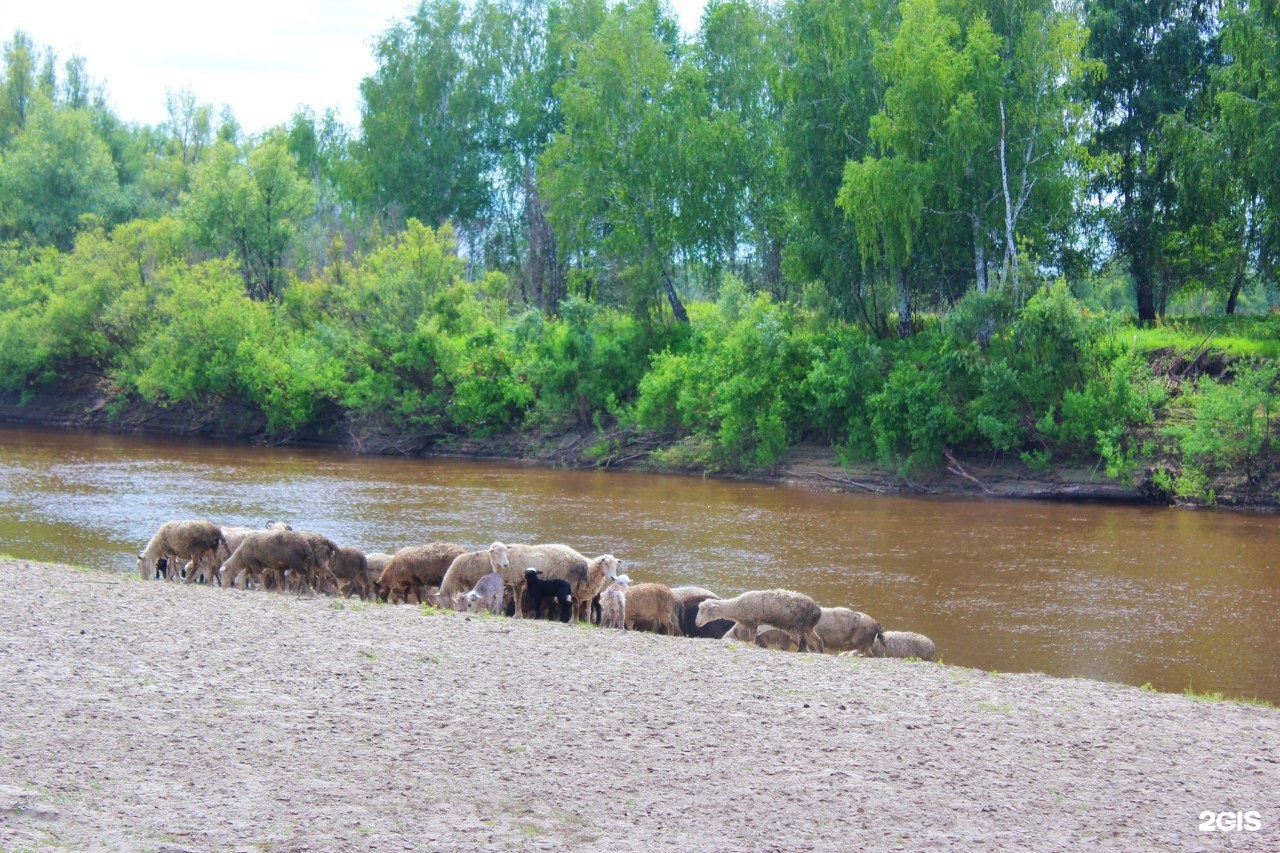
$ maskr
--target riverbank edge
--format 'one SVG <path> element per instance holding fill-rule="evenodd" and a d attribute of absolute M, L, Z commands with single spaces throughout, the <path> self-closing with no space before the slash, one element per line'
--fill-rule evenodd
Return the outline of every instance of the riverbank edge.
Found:
<path fill-rule="evenodd" d="M 664 464 L 655 459 L 655 452 L 670 446 L 657 437 L 626 429 L 588 430 L 572 428 L 500 433 L 482 438 L 459 436 L 370 432 L 353 428 L 341 420 L 288 435 L 270 435 L 262 414 L 234 400 L 219 398 L 170 406 L 120 398 L 104 378 L 85 377 L 77 381 L 46 386 L 35 392 L 0 392 L 0 424 L 203 438 L 255 445 L 321 447 L 359 455 L 488 459 L 563 468 L 620 470 L 790 484 L 817 490 L 889 495 L 936 496 L 1108 503 L 1132 505 L 1171 505 L 1169 497 L 1152 488 L 1150 471 L 1136 484 L 1107 478 L 1099 467 L 1057 466 L 1047 470 L 1033 470 L 1018 459 L 949 458 L 946 467 L 912 479 L 873 464 L 840 465 L 835 448 L 811 443 L 795 445 L 774 468 L 737 472 Z M 1259 511 L 1280 511 L 1280 501 L 1263 491 L 1254 498 L 1222 500 L 1222 507 Z"/>
<path fill-rule="evenodd" d="M 946 663 L 944 657 L 932 666 L 980 678 L 1050 680 L 1076 684 L 1095 685 L 1100 689 L 1117 689 L 1138 691 L 1138 695 L 1154 695 L 1186 699 L 1192 708 L 1205 704 L 1220 704 L 1280 711 L 1274 703 L 1254 697 L 1226 696 L 1219 692 L 1196 693 L 1191 691 L 1175 692 L 1156 690 L 1148 685 L 1140 686 L 1117 681 L 1107 681 L 1074 676 L 1058 676 L 1036 671 L 990 672 L 978 668 Z M 45 572 L 73 572 L 92 579 L 96 582 L 154 584 L 159 589 L 193 588 L 183 584 L 158 582 L 139 578 L 135 572 L 22 558 L 0 551 L 0 573 L 16 570 L 37 570 Z M 417 610 L 427 618 L 441 616 L 472 621 L 467 615 L 447 609 L 408 604 L 400 605 L 315 595 L 311 599 L 301 598 L 296 600 L 331 600 L 329 607 L 336 609 L 351 607 L 362 609 L 366 607 Z M 859 658 L 857 662 L 871 665 L 888 666 L 923 663 L 917 660 L 900 661 Z M 663 640 L 669 639 L 699 643 L 711 641 L 681 637 L 670 638 L 641 631 L 627 631 L 622 636 L 647 636 Z M 511 619 L 503 622 L 504 626 L 536 624 L 533 620 Z M 761 648 L 762 652 L 782 655 L 797 654 Z M 822 659 L 840 656 L 826 654 Z M 281 597 L 273 593 L 263 593 L 268 596 Z M 595 626 L 584 626 L 591 631 Z M 293 600 L 294 596 L 282 596 Z"/>

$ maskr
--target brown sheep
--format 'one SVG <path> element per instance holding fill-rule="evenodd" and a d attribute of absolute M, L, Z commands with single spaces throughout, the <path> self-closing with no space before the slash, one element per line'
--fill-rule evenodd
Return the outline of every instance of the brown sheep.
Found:
<path fill-rule="evenodd" d="M 266 530 L 292 530 L 291 526 L 284 522 L 268 522 L 266 527 L 262 529 L 235 525 L 223 525 L 221 528 L 226 545 L 226 554 L 222 556 L 221 563 L 225 561 L 249 535 Z M 189 564 L 188 571 L 192 568 Z"/>
<path fill-rule="evenodd" d="M 670 588 L 665 585 L 657 583 L 639 583 L 629 587 L 626 593 L 624 627 L 629 630 L 644 630 L 676 636 L 681 636 L 680 622 L 681 609 Z"/>
<path fill-rule="evenodd" d="M 492 571 L 496 571 L 503 576 L 504 585 L 513 589 L 520 588 L 508 557 L 508 547 L 500 542 L 494 542 L 487 549 L 462 553 L 453 559 L 444 575 L 436 598 L 441 606 L 452 606 L 459 595 L 472 589 L 479 580 Z"/>
<path fill-rule="evenodd" d="M 411 593 L 419 603 L 427 601 L 426 588 L 430 586 L 441 586 L 448 568 L 455 559 L 466 552 L 465 548 L 451 543 L 435 542 L 426 545 L 405 547 L 397 550 L 383 570 L 378 581 L 380 596 L 391 603 L 408 602 Z"/>
<path fill-rule="evenodd" d="M 719 595 L 704 588 L 693 586 L 680 586 L 672 589 L 673 594 L 683 607 L 681 628 L 685 636 L 718 639 L 724 637 L 734 624 L 731 620 L 716 619 L 703 626 L 697 626 L 696 621 L 697 610 L 702 601 L 710 599 L 720 599 Z"/>
<path fill-rule="evenodd" d="M 839 652 L 854 651 L 864 655 L 869 654 L 872 644 L 882 633 L 880 623 L 866 614 L 843 607 L 821 609 L 821 616 L 814 631 L 822 641 L 825 651 Z M 791 651 L 796 649 L 796 645 L 787 633 L 766 623 L 759 626 L 756 636 L 756 642 L 763 647 Z"/>
<path fill-rule="evenodd" d="M 743 626 L 753 641 L 760 624 L 767 623 L 788 633 L 801 651 L 823 651 L 823 643 L 814 630 L 821 616 L 820 607 L 808 596 L 788 590 L 775 589 L 766 591 L 749 591 L 730 599 L 707 599 L 700 604 L 695 623 L 701 627 L 718 618 L 730 619 Z"/>
<path fill-rule="evenodd" d="M 312 589 L 319 591 L 337 587 L 337 581 L 332 570 L 332 565 L 339 552 L 339 545 L 328 537 L 318 533 L 307 531 L 297 531 L 310 543 L 315 560 L 309 573 L 291 573 L 289 580 L 295 591 L 300 593 Z"/>
<path fill-rule="evenodd" d="M 367 559 L 363 552 L 352 546 L 344 545 L 340 547 L 329 565 L 335 580 L 334 594 L 347 597 L 354 593 L 362 600 L 372 600 L 372 591 L 369 585 Z"/>
<path fill-rule="evenodd" d="M 163 523 L 139 555 L 138 568 L 141 577 L 145 580 L 155 576 L 158 560 L 166 559 L 169 578 L 176 578 L 175 566 L 189 559 L 195 568 L 207 563 L 216 579 L 218 566 L 228 554 L 225 539 L 219 526 L 208 520 L 177 520 Z M 188 582 L 194 581 L 198 573 L 194 571 L 188 573 Z"/>
<path fill-rule="evenodd" d="M 319 564 L 318 552 L 323 552 L 324 548 L 318 548 L 312 538 L 299 531 L 272 530 L 255 533 L 248 536 L 236 551 L 222 566 L 224 586 L 232 587 L 240 575 L 261 579 L 263 575 L 269 573 L 281 578 L 287 576 L 304 579 L 308 584 L 324 578 L 329 571 L 328 566 Z M 283 588 L 283 582 L 276 587 Z"/>

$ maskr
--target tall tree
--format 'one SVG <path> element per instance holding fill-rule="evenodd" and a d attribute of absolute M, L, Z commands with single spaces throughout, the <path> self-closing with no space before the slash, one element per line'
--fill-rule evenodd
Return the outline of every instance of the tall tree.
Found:
<path fill-rule="evenodd" d="M 705 7 L 692 60 L 702 75 L 701 85 L 706 88 L 708 113 L 701 125 L 708 141 L 692 147 L 690 198 L 703 206 L 698 218 L 699 236 L 709 261 L 723 263 L 749 280 L 757 277 L 770 291 L 782 296 L 781 256 L 786 215 L 780 144 L 781 123 L 778 90 L 783 55 L 782 32 L 777 13 L 759 0 L 713 0 Z"/>
<path fill-rule="evenodd" d="M 36 73 L 37 51 L 34 41 L 27 33 L 20 30 L 15 32 L 13 39 L 3 45 L 3 67 L 0 71 L 0 146 L 5 143 L 24 127 L 38 89 Z"/>
<path fill-rule="evenodd" d="M 41 244 L 51 244 L 65 250 L 70 248 L 85 216 L 93 216 L 109 225 L 123 209 L 123 199 L 110 149 L 95 132 L 91 115 L 85 111 L 54 106 L 40 97 L 29 112 L 24 129 L 15 137 L 7 150 L 0 151 L 0 231 L 14 237 L 22 236 Z"/>
<path fill-rule="evenodd" d="M 287 266 L 300 221 L 312 211 L 313 187 L 298 173 L 296 162 L 283 140 L 269 139 L 254 148 L 243 159 L 232 144 L 220 141 L 195 169 L 183 209 L 184 219 L 192 225 L 197 241 L 209 250 L 236 256 L 247 294 L 257 300 L 280 297 L 287 279 Z"/>
<path fill-rule="evenodd" d="M 860 159 L 870 151 L 870 118 L 879 108 L 883 92 L 883 78 L 874 63 L 876 42 L 888 31 L 897 5 L 896 0 L 788 0 L 782 20 L 789 57 L 779 83 L 782 114 L 781 144 L 783 173 L 789 192 L 789 220 L 783 264 L 789 275 L 802 281 L 820 281 L 846 316 L 859 317 L 879 334 L 885 334 L 884 311 L 874 277 L 864 267 L 854 228 L 835 201 L 847 162 Z"/>
<path fill-rule="evenodd" d="M 1229 175 L 1224 191 L 1215 196 L 1231 203 L 1235 253 L 1227 287 L 1226 313 L 1233 313 L 1246 280 L 1251 274 L 1273 280 L 1280 251 L 1280 8 L 1275 3 L 1252 0 L 1229 0 L 1223 5 L 1223 51 L 1232 60 L 1223 66 L 1219 75 L 1216 104 L 1221 118 L 1207 138 L 1207 162 Z"/>
<path fill-rule="evenodd" d="M 489 158 L 478 130 L 494 107 L 487 100 L 488 90 L 476 80 L 476 68 L 469 55 L 470 24 L 464 4 L 459 0 L 423 0 L 408 20 L 397 23 L 379 39 L 375 49 L 378 66 L 373 75 L 362 81 L 361 143 L 355 151 L 364 173 L 366 200 L 384 208 L 395 207 L 404 215 L 436 227 L 450 218 L 464 223 L 478 218 L 490 202 Z"/>
<path fill-rule="evenodd" d="M 689 319 L 675 282 L 677 250 L 688 247 L 680 215 L 689 213 L 681 203 L 682 176 L 679 171 L 693 141 L 686 119 L 698 110 L 681 100 L 698 94 L 690 87 L 680 85 L 677 73 L 680 48 L 676 22 L 657 0 L 641 0 L 612 7 L 606 22 L 582 49 L 574 68 L 557 87 L 565 118 L 564 128 L 550 142 L 541 161 L 553 225 L 575 251 L 597 250 L 624 268 L 637 287 L 631 298 L 643 303 L 650 293 L 662 292 L 678 322 Z"/>
<path fill-rule="evenodd" d="M 1020 241 L 1031 239 L 1047 254 L 1054 239 L 1065 230 L 1074 194 L 1071 163 L 1076 156 L 1080 111 L 1073 107 L 1068 93 L 1081 74 L 1084 34 L 1078 21 L 1047 0 L 989 3 L 979 0 L 903 0 L 900 26 L 877 48 L 875 64 L 886 82 L 882 108 L 871 120 L 872 152 L 848 164 L 839 201 L 855 224 L 865 262 L 881 259 L 897 286 L 901 335 L 909 332 L 908 316 L 913 296 L 919 294 L 940 302 L 954 299 L 970 285 L 985 292 L 992 279 L 1018 287 Z"/>
<path fill-rule="evenodd" d="M 1215 24 L 1212 0 L 1089 0 L 1086 7 L 1089 36 L 1086 53 L 1105 66 L 1105 72 L 1092 76 L 1085 88 L 1097 127 L 1091 144 L 1105 166 L 1096 174 L 1096 189 L 1107 210 L 1105 224 L 1118 250 L 1126 257 L 1134 283 L 1139 320 L 1147 323 L 1157 317 L 1163 283 L 1158 280 L 1159 256 L 1176 202 L 1172 152 L 1160 130 L 1163 122 L 1187 109 L 1207 83 L 1215 54 Z"/>

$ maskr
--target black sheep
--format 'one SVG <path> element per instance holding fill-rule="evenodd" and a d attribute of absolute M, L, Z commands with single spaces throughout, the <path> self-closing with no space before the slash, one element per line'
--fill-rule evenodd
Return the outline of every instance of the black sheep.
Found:
<path fill-rule="evenodd" d="M 560 604 L 560 621 L 567 623 L 572 613 L 572 596 L 571 587 L 568 581 L 561 579 L 544 580 L 540 578 L 538 570 L 533 568 L 527 568 L 525 572 L 527 589 L 534 606 L 534 619 L 541 619 L 543 603 L 549 599 L 556 601 Z"/>

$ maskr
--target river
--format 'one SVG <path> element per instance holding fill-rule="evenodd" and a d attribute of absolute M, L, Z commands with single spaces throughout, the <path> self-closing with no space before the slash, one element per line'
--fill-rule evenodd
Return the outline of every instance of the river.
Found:
<path fill-rule="evenodd" d="M 322 449 L 254 447 L 177 439 L 0 426 L 0 552 L 20 558 L 135 571 L 137 554 L 160 523 L 168 519 L 206 517 L 222 523 L 259 526 L 277 518 L 371 551 L 442 540 L 480 548 L 491 542 L 564 542 L 591 556 L 610 551 L 634 580 L 706 586 L 727 597 L 747 589 L 786 587 L 807 593 L 826 606 L 844 605 L 871 613 L 889 630 L 915 630 L 933 637 L 943 662 L 1003 672 L 1028 671 L 1263 699 L 1280 704 L 1280 528 L 1274 515 L 1104 505 L 825 493 L 794 486 L 632 473 L 575 471 L 488 461 L 360 457 Z"/>

